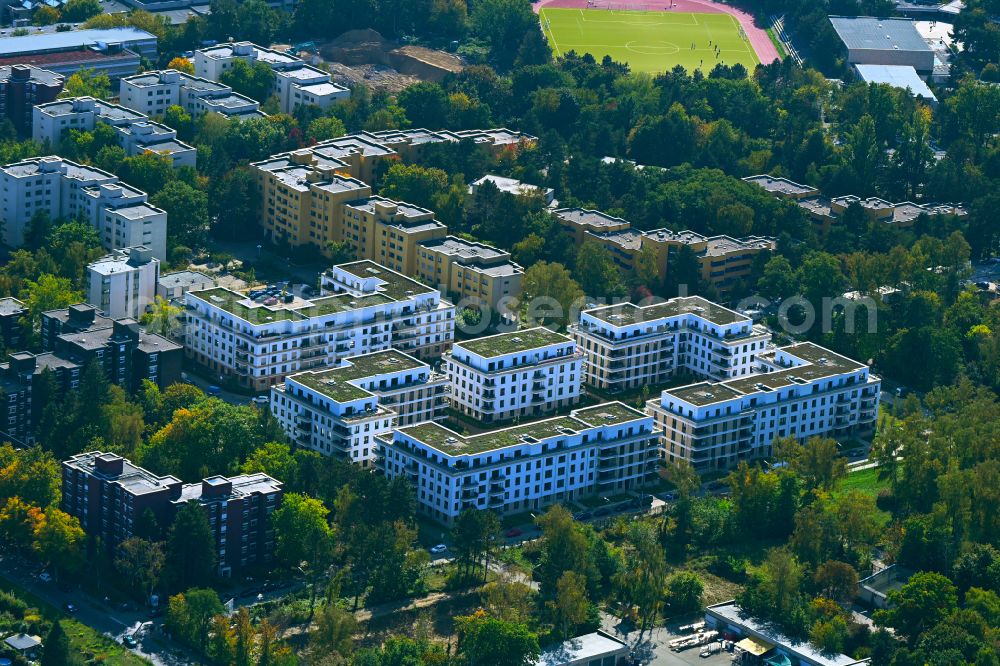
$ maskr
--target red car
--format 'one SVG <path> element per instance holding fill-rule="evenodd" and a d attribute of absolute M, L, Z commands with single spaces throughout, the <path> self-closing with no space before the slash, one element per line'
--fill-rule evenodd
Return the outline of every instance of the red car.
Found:
<path fill-rule="evenodd" d="M 517 537 L 523 534 L 522 530 L 518 528 L 512 528 L 505 533 L 505 537 L 512 538 Z"/>

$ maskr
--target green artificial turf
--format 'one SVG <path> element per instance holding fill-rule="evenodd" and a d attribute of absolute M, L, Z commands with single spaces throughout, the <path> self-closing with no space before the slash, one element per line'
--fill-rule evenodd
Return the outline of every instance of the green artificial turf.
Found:
<path fill-rule="evenodd" d="M 718 62 L 730 65 L 741 63 L 751 72 L 759 61 L 750 43 L 741 37 L 739 24 L 731 15 L 722 13 L 695 13 L 668 11 L 645 11 L 590 9 L 541 8 L 540 17 L 543 30 L 557 57 L 573 50 L 579 54 L 590 53 L 599 61 L 606 55 L 619 62 L 627 62 L 633 71 L 656 73 L 667 71 L 679 64 L 690 72 L 699 68 L 708 73 Z M 720 50 L 717 57 L 715 49 L 717 44 Z"/>

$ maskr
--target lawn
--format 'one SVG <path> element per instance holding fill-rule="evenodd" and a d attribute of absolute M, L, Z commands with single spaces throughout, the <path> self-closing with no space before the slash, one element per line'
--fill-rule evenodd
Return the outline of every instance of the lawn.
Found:
<path fill-rule="evenodd" d="M 859 471 L 850 473 L 840 481 L 835 492 L 839 494 L 847 492 L 851 490 L 856 490 L 873 497 L 877 497 L 880 490 L 890 487 L 888 481 L 882 481 L 877 478 L 878 468 L 870 468 Z"/>
<path fill-rule="evenodd" d="M 654 73 L 667 71 L 679 64 L 689 71 L 700 68 L 707 73 L 718 63 L 730 65 L 741 63 L 751 72 L 759 61 L 751 45 L 741 35 L 741 29 L 734 17 L 724 13 L 713 14 L 666 11 L 637 11 L 589 9 L 541 8 L 540 18 L 543 29 L 555 54 L 559 57 L 570 51 L 592 54 L 599 62 L 606 55 L 619 62 L 627 62 L 633 71 Z"/>

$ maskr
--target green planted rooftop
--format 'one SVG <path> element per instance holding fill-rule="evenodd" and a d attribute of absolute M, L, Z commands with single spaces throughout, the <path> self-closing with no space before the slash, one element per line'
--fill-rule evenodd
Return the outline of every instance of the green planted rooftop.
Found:
<path fill-rule="evenodd" d="M 654 321 L 661 318 L 673 317 L 689 314 L 697 315 L 717 325 L 722 326 L 742 321 L 750 322 L 749 318 L 739 313 L 697 296 L 690 297 L 677 297 L 661 303 L 639 306 L 629 303 L 598 308 L 585 311 L 589 315 L 613 325 L 621 326 Z"/>
<path fill-rule="evenodd" d="M 622 422 L 647 418 L 644 414 L 621 403 L 614 402 L 574 411 L 570 415 L 551 418 L 474 435 L 461 435 L 437 423 L 430 422 L 402 428 L 401 432 L 447 455 L 473 455 L 547 439 L 585 430 L 604 425 L 614 425 Z"/>
<path fill-rule="evenodd" d="M 382 266 L 370 260 L 364 260 L 337 265 L 336 267 L 363 279 L 376 278 L 384 281 L 380 291 L 392 300 L 401 300 L 417 294 L 430 293 L 433 289 L 417 281 Z"/>
<path fill-rule="evenodd" d="M 487 358 L 528 351 L 554 344 L 572 342 L 571 338 L 542 327 L 538 327 L 478 338 L 455 343 L 455 347 L 460 347 L 474 354 Z"/>
<path fill-rule="evenodd" d="M 360 399 L 371 395 L 369 391 L 356 386 L 353 382 L 382 375 L 426 367 L 425 364 L 397 350 L 389 350 L 350 358 L 341 366 L 318 371 L 308 371 L 294 375 L 290 378 L 338 402 L 343 402 Z"/>

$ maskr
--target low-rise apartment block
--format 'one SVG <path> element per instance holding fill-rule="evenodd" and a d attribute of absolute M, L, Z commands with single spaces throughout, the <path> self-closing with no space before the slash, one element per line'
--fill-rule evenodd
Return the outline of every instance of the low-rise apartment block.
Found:
<path fill-rule="evenodd" d="M 278 98 L 282 113 L 292 113 L 299 105 L 314 105 L 324 109 L 336 102 L 350 98 L 350 89 L 332 82 L 330 74 L 305 63 L 297 57 L 255 45 L 249 42 L 236 42 L 215 45 L 195 51 L 194 62 L 196 75 L 212 81 L 219 81 L 224 73 L 230 70 L 237 60 L 252 64 L 256 62 L 266 63 L 275 74 L 274 91 Z"/>
<path fill-rule="evenodd" d="M 572 338 L 541 327 L 483 337 L 455 343 L 450 353 L 445 355 L 444 367 L 452 386 L 452 405 L 461 413 L 484 423 L 504 422 L 517 418 L 538 416 L 576 403 L 580 398 L 583 358 Z"/>
<path fill-rule="evenodd" d="M 129 156 L 152 152 L 169 156 L 174 166 L 195 166 L 197 154 L 193 147 L 178 140 L 174 130 L 161 124 L 150 121 L 147 116 L 129 108 L 88 97 L 78 97 L 59 100 L 35 106 L 33 112 L 32 135 L 35 141 L 57 148 L 70 130 L 91 131 L 99 121 L 114 128 L 118 142 Z"/>
<path fill-rule="evenodd" d="M 429 365 L 395 349 L 347 358 L 338 366 L 318 371 L 308 371 L 286 377 L 284 384 L 271 387 L 271 411 L 286 433 L 298 446 L 367 466 L 376 458 L 375 436 L 389 433 L 392 428 L 444 418 L 448 402 L 447 396 L 449 384 L 445 376 L 432 371 Z"/>
<path fill-rule="evenodd" d="M 525 183 L 515 179 L 491 174 L 486 174 L 469 185 L 469 193 L 474 195 L 478 193 L 481 187 L 487 184 L 496 188 L 502 193 L 518 196 L 539 197 L 547 207 L 554 202 L 554 189 Z"/>
<path fill-rule="evenodd" d="M 371 197 L 344 204 L 340 238 L 352 249 L 358 259 L 371 259 L 382 265 L 405 275 L 414 276 L 416 272 L 418 248 L 422 242 L 443 238 L 447 235 L 447 227 L 435 219 L 432 211 L 406 203 L 378 197 Z"/>
<path fill-rule="evenodd" d="M 189 113 L 194 119 L 208 112 L 214 112 L 231 119 L 241 119 L 266 116 L 260 110 L 258 101 L 236 93 L 228 85 L 169 69 L 149 71 L 123 78 L 121 82 L 120 101 L 123 106 L 151 117 L 163 116 L 169 106 L 179 106 Z"/>
<path fill-rule="evenodd" d="M 562 228 L 578 246 L 586 242 L 597 242 L 607 248 L 616 264 L 626 271 L 634 270 L 637 258 L 646 250 L 655 255 L 660 279 L 664 277 L 682 247 L 687 247 L 696 255 L 701 269 L 701 279 L 723 293 L 729 292 L 750 274 L 753 261 L 760 253 L 773 251 L 776 246 L 774 239 L 754 236 L 738 239 L 723 235 L 707 237 L 689 230 L 677 232 L 667 229 L 644 231 L 633 229 L 628 221 L 598 211 L 575 208 L 565 208 L 554 211 Z"/>
<path fill-rule="evenodd" d="M 496 311 L 504 299 L 520 297 L 524 269 L 512 260 L 510 253 L 483 243 L 469 241 L 453 236 L 422 242 L 417 248 L 416 277 L 427 284 L 439 285 L 459 303 L 488 307 Z"/>
<path fill-rule="evenodd" d="M 98 308 L 104 316 L 114 319 L 130 318 L 138 320 L 154 302 L 159 274 L 159 261 L 153 256 L 148 247 L 134 247 L 113 252 L 87 265 L 88 281 L 87 302 Z"/>
<path fill-rule="evenodd" d="M 662 434 L 664 455 L 668 463 L 686 459 L 699 472 L 729 469 L 741 461 L 773 454 L 773 440 L 789 436 L 803 441 L 813 436 L 847 437 L 870 431 L 877 417 L 881 380 L 864 365 L 808 341 L 774 349 L 756 358 L 757 363 L 752 374 L 719 382 L 701 382 L 663 391 L 661 396 L 647 402 L 647 411 L 653 415 Z"/>
<path fill-rule="evenodd" d="M 113 250 L 136 246 L 147 246 L 158 259 L 166 259 L 166 212 L 149 204 L 145 193 L 120 182 L 117 176 L 96 168 L 75 163 L 57 156 L 49 156 L 30 159 L 0 167 L 0 182 L 2 186 L 3 242 L 12 247 L 20 247 L 24 241 L 24 232 L 33 215 L 41 211 L 53 218 L 83 219 L 95 227 L 106 250 Z"/>
<path fill-rule="evenodd" d="M 277 384 L 290 374 L 337 364 L 342 358 L 395 348 L 420 357 L 437 357 L 449 348 L 454 337 L 454 305 L 442 299 L 439 292 L 368 260 L 334 266 L 321 277 L 325 295 L 308 300 L 273 290 L 250 290 L 246 294 L 220 288 L 185 293 L 186 313 L 184 339 L 188 355 L 212 370 L 231 377 L 256 390 L 265 390 Z"/>
<path fill-rule="evenodd" d="M 189 291 L 199 291 L 209 289 L 215 286 L 215 280 L 209 276 L 197 271 L 184 270 L 170 273 L 161 274 L 156 286 L 156 295 L 166 300 L 171 301 L 180 299 Z"/>
<path fill-rule="evenodd" d="M 389 479 L 404 478 L 412 483 L 420 512 L 448 525 L 465 509 L 491 510 L 503 514 L 537 510 L 554 502 L 565 502 L 592 495 L 617 493 L 646 485 L 655 480 L 659 454 L 652 418 L 623 404 L 616 401 L 573 411 L 568 415 L 466 437 L 434 422 L 395 429 L 391 435 L 380 437 L 380 467 Z"/>
<path fill-rule="evenodd" d="M 571 326 L 570 331 L 585 356 L 584 379 L 588 384 L 607 391 L 616 392 L 667 383 L 681 373 L 718 380 L 745 376 L 751 373 L 757 358 L 767 350 L 771 334 L 763 327 L 754 325 L 750 318 L 694 295 L 647 305 L 623 304 L 586 310 L 581 313 L 579 323 Z"/>
<path fill-rule="evenodd" d="M 62 463 L 62 509 L 80 520 L 81 526 L 88 535 L 100 538 L 110 552 L 114 552 L 123 541 L 134 536 L 147 511 L 152 512 L 162 530 L 169 527 L 181 507 L 188 502 L 196 502 L 204 510 L 215 538 L 218 574 L 225 577 L 248 566 L 270 563 L 274 556 L 274 535 L 270 516 L 281 504 L 283 493 L 282 483 L 262 473 L 231 477 L 213 476 L 196 483 L 184 484 L 174 476 L 158 476 L 115 454 L 95 451 L 75 455 Z"/>
<path fill-rule="evenodd" d="M 852 204 L 860 207 L 867 221 L 889 224 L 899 228 L 911 228 L 920 216 L 964 216 L 969 213 L 962 205 L 950 203 L 916 203 L 907 201 L 895 203 L 876 197 L 863 198 L 853 195 L 845 195 L 831 198 L 823 197 L 818 189 L 783 178 L 766 175 L 756 175 L 743 178 L 745 182 L 755 184 L 777 197 L 792 201 L 806 212 L 820 234 L 826 235 L 834 225 L 838 224 Z"/>
<path fill-rule="evenodd" d="M 387 130 L 365 134 L 389 147 L 407 161 L 418 159 L 425 154 L 427 148 L 436 145 L 466 141 L 485 148 L 495 156 L 514 153 L 524 148 L 532 147 L 537 144 L 537 137 L 505 128 L 458 130 L 460 131 L 440 130 L 433 131 L 420 128 Z"/>

